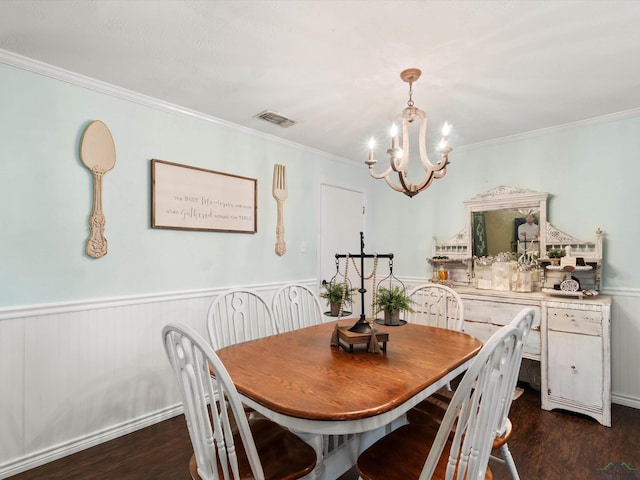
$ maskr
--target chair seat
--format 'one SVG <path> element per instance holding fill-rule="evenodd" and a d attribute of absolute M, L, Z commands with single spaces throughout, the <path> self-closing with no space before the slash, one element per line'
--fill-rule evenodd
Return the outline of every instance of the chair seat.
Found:
<path fill-rule="evenodd" d="M 507 417 L 505 424 L 505 428 L 503 433 L 499 436 L 494 439 L 493 445 L 493 449 L 498 449 L 505 445 L 509 439 L 511 435 L 512 431 L 512 425 L 511 421 Z"/>
<path fill-rule="evenodd" d="M 409 423 L 429 426 L 437 430 L 452 398 L 454 392 L 443 387 L 411 409 L 407 413 L 407 419 Z"/>
<path fill-rule="evenodd" d="M 441 421 L 445 414 L 454 392 L 450 391 L 446 388 L 442 388 L 407 412 L 407 419 L 409 423 L 427 426 L 433 429 L 437 430 L 440 426 Z M 498 449 L 508 442 L 512 432 L 512 422 L 507 418 L 505 424 L 503 433 L 494 439 L 492 449 Z"/>
<path fill-rule="evenodd" d="M 316 463 L 316 454 L 312 447 L 288 430 L 273 422 L 262 417 L 249 419 L 249 424 L 263 469 L 265 476 L 265 480 L 285 480 L 298 478 L 312 471 Z M 240 479 L 254 479 L 250 465 L 239 437 L 239 432 L 234 428 L 234 435 L 235 443 L 238 448 L 238 459 Z M 195 456 L 192 456 L 189 463 L 189 469 L 192 479 L 199 480 Z M 219 467 L 218 471 L 222 478 L 222 472 Z"/>
<path fill-rule="evenodd" d="M 437 433 L 437 429 L 417 424 L 407 424 L 392 432 L 376 442 L 361 454 L 357 462 L 358 473 L 363 480 L 381 480 L 398 479 L 407 480 L 418 479 L 423 469 L 432 444 Z M 447 442 L 439 461 L 432 479 L 444 479 L 448 460 L 448 453 L 452 443 Z M 488 467 L 484 479 L 494 479 Z"/>

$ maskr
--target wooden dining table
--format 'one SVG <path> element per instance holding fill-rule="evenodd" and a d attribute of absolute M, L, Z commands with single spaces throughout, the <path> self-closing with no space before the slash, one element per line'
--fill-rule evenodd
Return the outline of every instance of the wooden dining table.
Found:
<path fill-rule="evenodd" d="M 375 326 L 378 330 L 389 334 L 386 353 L 369 353 L 365 345 L 357 346 L 352 353 L 338 346 L 331 345 L 332 334 L 337 325 L 344 327 L 354 324 L 352 320 L 317 325 L 222 348 L 217 353 L 228 370 L 238 391 L 246 404 L 268 418 L 298 433 L 306 432 L 321 457 L 321 435 L 360 433 L 373 430 L 389 424 L 400 417 L 411 408 L 466 370 L 473 358 L 483 346 L 480 340 L 461 332 L 409 323 L 395 327 Z"/>

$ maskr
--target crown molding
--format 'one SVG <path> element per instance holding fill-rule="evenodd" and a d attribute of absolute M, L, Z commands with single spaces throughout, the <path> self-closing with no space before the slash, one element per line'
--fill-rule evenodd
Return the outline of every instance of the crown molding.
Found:
<path fill-rule="evenodd" d="M 502 137 L 457 147 L 457 151 L 471 150 L 482 147 L 510 143 L 523 140 L 536 138 L 587 126 L 627 119 L 629 118 L 640 117 L 640 107 L 626 110 L 559 125 Z"/>
<path fill-rule="evenodd" d="M 226 128 L 281 144 L 301 150 L 331 158 L 332 160 L 352 165 L 353 161 L 339 156 L 253 129 L 236 124 L 210 115 L 117 86 L 27 57 L 6 50 L 0 49 L 0 63 L 4 64 L 97 92 L 167 113 L 198 119 Z"/>
<path fill-rule="evenodd" d="M 327 157 L 339 162 L 345 162 L 352 165 L 353 161 L 345 158 L 230 122 L 200 112 L 117 86 L 8 51 L 0 48 L 0 63 L 8 65 L 101 93 L 164 112 L 198 119 L 254 136 Z M 535 130 L 456 147 L 457 151 L 465 151 L 487 146 L 504 144 L 548 135 L 589 125 L 598 124 L 640 116 L 640 107 L 560 125 Z"/>

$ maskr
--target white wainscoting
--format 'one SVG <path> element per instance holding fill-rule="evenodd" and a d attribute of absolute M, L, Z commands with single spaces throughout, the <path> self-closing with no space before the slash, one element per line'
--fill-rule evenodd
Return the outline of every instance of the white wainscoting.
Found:
<path fill-rule="evenodd" d="M 3 384 L 0 399 L 0 478 L 4 478 L 182 413 L 177 390 L 161 343 L 161 330 L 167 323 L 178 321 L 191 326 L 206 336 L 206 313 L 210 303 L 223 289 L 208 290 L 47 305 L 0 309 L 0 378 Z M 612 390 L 614 403 L 640 408 L 640 314 L 640 290 L 611 290 L 605 292 L 614 297 L 612 312 Z M 258 291 L 269 301 L 280 284 L 247 286 Z M 424 282 L 415 278 L 402 278 L 408 287 Z M 317 290 L 316 279 L 301 282 Z"/>
<path fill-rule="evenodd" d="M 2 383 L 0 408 L 0 479 L 20 472 L 169 418 L 182 412 L 178 391 L 162 345 L 161 330 L 167 323 L 181 322 L 194 328 L 206 337 L 206 313 L 211 302 L 223 289 L 208 290 L 47 305 L 0 309 L 0 376 Z M 280 284 L 246 286 L 257 290 L 269 302 Z M 317 280 L 305 280 L 300 282 L 317 291 Z"/>
<path fill-rule="evenodd" d="M 631 290 L 613 289 L 607 289 L 604 293 L 613 296 L 611 316 L 611 366 L 612 402 L 618 404 L 640 409 L 640 291 L 636 289 Z M 613 427 L 615 427 L 615 418 L 613 418 Z"/>

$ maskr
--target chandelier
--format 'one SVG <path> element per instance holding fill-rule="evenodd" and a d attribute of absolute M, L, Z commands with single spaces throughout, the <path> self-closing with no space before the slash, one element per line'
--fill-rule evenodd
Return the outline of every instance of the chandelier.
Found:
<path fill-rule="evenodd" d="M 442 131 L 442 135 L 438 150 L 440 154 L 440 160 L 434 165 L 428 159 L 426 148 L 426 141 L 427 117 L 423 111 L 414 106 L 412 98 L 412 84 L 421 76 L 421 71 L 415 67 L 403 71 L 400 75 L 401 79 L 409 84 L 409 97 L 406 108 L 399 114 L 394 117 L 394 122 L 391 129 L 391 147 L 386 151 L 390 158 L 390 164 L 385 171 L 379 174 L 374 172 L 374 167 L 377 162 L 373 157 L 375 142 L 373 136 L 369 142 L 369 153 L 368 160 L 364 162 L 369 168 L 370 175 L 376 179 L 384 178 L 391 188 L 408 196 L 412 197 L 428 187 L 434 179 L 445 177 L 446 167 L 449 163 L 448 154 L 453 150 L 448 144 L 448 137 L 451 126 L 445 122 Z M 419 138 L 419 152 L 422 165 L 425 175 L 421 182 L 416 184 L 409 183 L 408 179 L 409 161 L 409 127 L 416 119 L 420 119 Z M 402 131 L 402 148 L 399 147 L 397 121 L 401 121 Z M 399 185 L 395 184 L 391 178 L 394 173 L 398 174 Z"/>

